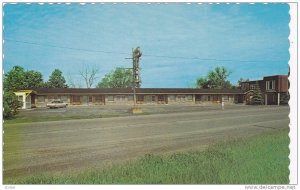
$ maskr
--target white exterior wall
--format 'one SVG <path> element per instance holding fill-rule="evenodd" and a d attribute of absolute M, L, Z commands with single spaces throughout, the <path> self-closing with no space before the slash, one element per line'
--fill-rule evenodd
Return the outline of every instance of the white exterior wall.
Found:
<path fill-rule="evenodd" d="M 31 97 L 30 93 L 22 92 L 14 92 L 17 97 L 21 97 L 20 96 L 22 97 L 22 105 L 21 109 L 31 109 Z"/>
<path fill-rule="evenodd" d="M 186 94 L 173 94 L 175 95 L 171 94 L 171 96 L 169 93 L 168 98 L 168 104 L 195 104 L 195 95 L 190 94 L 184 95 Z"/>

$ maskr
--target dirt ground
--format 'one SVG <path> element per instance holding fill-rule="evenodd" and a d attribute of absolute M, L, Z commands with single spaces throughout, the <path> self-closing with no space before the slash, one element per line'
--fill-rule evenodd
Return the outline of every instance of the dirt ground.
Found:
<path fill-rule="evenodd" d="M 59 121 L 50 121 L 29 123 L 9 124 L 4 125 L 4 177 L 19 177 L 50 172 L 55 173 L 73 172 L 90 168 L 103 168 L 115 163 L 136 159 L 148 153 L 163 154 L 192 150 L 201 150 L 211 143 L 234 138 L 254 135 L 281 128 L 287 128 L 289 123 L 289 108 L 285 106 L 257 106 L 227 105 L 224 111 L 218 106 L 142 106 L 145 115 L 133 116 L 128 117 L 128 110 L 131 106 L 79 107 L 52 110 L 46 109 L 38 109 L 21 112 L 25 115 L 40 114 L 86 114 L 121 113 L 122 117 L 87 119 Z"/>

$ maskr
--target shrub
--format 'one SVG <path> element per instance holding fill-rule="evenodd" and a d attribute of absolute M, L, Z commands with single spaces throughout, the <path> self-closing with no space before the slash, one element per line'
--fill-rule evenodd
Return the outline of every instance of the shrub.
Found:
<path fill-rule="evenodd" d="M 12 118 L 16 113 L 17 115 L 17 109 L 21 107 L 22 105 L 23 104 L 19 101 L 18 100 L 16 96 L 13 92 L 9 91 L 5 91 L 3 97 L 3 106 L 4 110 L 3 111 L 3 118 L 6 119 Z"/>

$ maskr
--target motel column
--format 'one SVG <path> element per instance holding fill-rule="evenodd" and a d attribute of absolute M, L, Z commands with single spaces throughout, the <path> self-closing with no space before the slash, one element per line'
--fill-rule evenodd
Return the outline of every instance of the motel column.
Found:
<path fill-rule="evenodd" d="M 278 105 L 280 105 L 280 93 L 278 93 L 277 100 Z"/>
<path fill-rule="evenodd" d="M 265 93 L 265 105 L 267 105 L 267 93 Z"/>

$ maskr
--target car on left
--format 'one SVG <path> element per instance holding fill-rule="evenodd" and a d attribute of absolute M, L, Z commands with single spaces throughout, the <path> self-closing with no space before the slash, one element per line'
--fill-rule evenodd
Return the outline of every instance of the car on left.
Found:
<path fill-rule="evenodd" d="M 64 101 L 56 100 L 55 101 L 51 101 L 53 102 L 47 104 L 46 106 L 51 109 L 52 108 L 65 108 L 69 105 L 68 104 L 63 102 Z"/>

